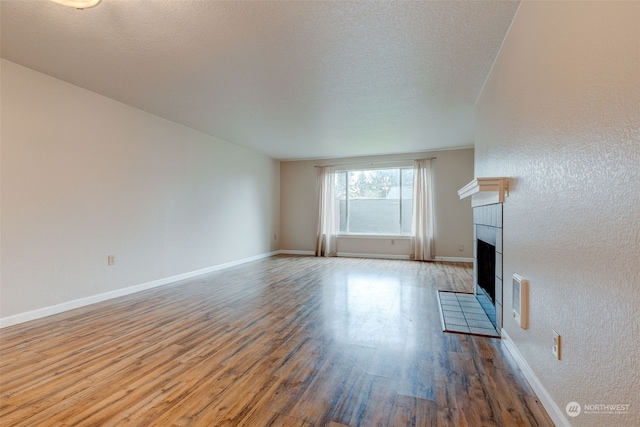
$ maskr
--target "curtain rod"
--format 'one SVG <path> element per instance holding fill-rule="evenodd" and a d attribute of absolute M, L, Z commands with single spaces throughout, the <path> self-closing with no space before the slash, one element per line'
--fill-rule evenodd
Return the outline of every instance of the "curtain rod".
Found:
<path fill-rule="evenodd" d="M 435 157 L 427 157 L 429 158 L 413 159 L 401 159 L 385 161 L 373 162 L 366 162 L 350 163 L 346 163 L 326 165 L 317 165 L 313 167 L 338 166 L 362 165 L 370 164 L 369 165 L 389 163 L 395 163 L 404 161 L 427 160 L 433 160 L 437 158 Z"/>

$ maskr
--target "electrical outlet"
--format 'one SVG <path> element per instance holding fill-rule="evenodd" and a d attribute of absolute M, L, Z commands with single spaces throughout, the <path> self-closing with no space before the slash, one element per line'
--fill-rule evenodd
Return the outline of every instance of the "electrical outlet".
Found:
<path fill-rule="evenodd" d="M 464 251 L 464 245 L 459 245 L 458 247 L 458 251 Z"/>
<path fill-rule="evenodd" d="M 552 351 L 555 357 L 559 360 L 561 360 L 561 336 L 554 329 L 553 334 L 553 342 Z"/>
<path fill-rule="evenodd" d="M 108 255 L 108 265 L 111 266 L 115 264 L 115 256 L 113 255 Z"/>
<path fill-rule="evenodd" d="M 391 245 L 395 245 L 395 240 L 392 239 L 391 241 Z"/>

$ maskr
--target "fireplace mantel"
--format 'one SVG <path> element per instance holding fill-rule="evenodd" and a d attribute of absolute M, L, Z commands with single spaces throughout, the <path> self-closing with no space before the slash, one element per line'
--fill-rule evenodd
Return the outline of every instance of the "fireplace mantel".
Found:
<path fill-rule="evenodd" d="M 504 203 L 504 197 L 509 195 L 509 182 L 507 178 L 503 177 L 488 177 L 484 178 L 476 178 L 457 192 L 461 200 L 471 196 L 473 207 L 487 205 L 497 203 Z"/>

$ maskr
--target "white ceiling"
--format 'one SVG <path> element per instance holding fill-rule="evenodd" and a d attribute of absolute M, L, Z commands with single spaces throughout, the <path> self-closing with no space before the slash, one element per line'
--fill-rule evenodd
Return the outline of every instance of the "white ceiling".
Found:
<path fill-rule="evenodd" d="M 1 0 L 1 55 L 9 60 L 222 139 L 280 159 L 324 158 L 411 152 L 473 145 L 473 107 L 517 8 L 518 1 L 281 1 L 105 0 L 96 8 L 80 11 L 47 1 Z"/>

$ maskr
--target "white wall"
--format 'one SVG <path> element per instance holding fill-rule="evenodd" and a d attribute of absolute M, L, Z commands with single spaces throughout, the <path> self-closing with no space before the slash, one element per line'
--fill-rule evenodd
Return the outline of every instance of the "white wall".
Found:
<path fill-rule="evenodd" d="M 315 246 L 315 238 L 317 215 L 316 165 L 351 163 L 385 162 L 401 159 L 415 159 L 434 156 L 433 166 L 435 218 L 435 251 L 437 257 L 454 258 L 473 258 L 473 233 L 471 204 L 469 200 L 459 200 L 457 190 L 473 180 L 473 149 L 460 149 L 397 155 L 304 161 L 281 161 L 281 227 L 282 233 L 281 246 L 282 250 L 314 252 Z M 388 255 L 408 258 L 410 251 L 410 243 L 409 239 L 385 238 L 365 239 L 349 237 L 337 239 L 337 248 L 340 253 L 359 254 Z M 465 246 L 463 251 L 458 250 L 459 245 Z"/>
<path fill-rule="evenodd" d="M 4 318 L 74 300 L 271 252 L 280 248 L 274 234 L 279 235 L 279 162 L 165 120 L 2 59 L 1 66 L 1 231 L 1 293 L 0 316 Z M 107 254 L 115 255 L 116 265 L 107 267 Z"/>
<path fill-rule="evenodd" d="M 574 401 L 582 405 L 583 413 L 574 418 L 565 417 L 575 426 L 637 426 L 640 419 L 640 323 L 637 310 L 640 305 L 640 2 L 548 2 L 523 1 L 476 107 L 476 176 L 504 176 L 512 178 L 511 194 L 504 203 L 504 276 L 511 277 L 515 272 L 530 280 L 530 329 L 522 330 L 507 316 L 503 327 L 563 416 L 567 403 Z M 628 414 L 585 414 L 585 404 L 630 404 Z M 555 360 L 551 350 L 553 329 L 562 335 L 562 361 Z M 510 312 L 512 295 L 510 286 L 505 286 L 505 310 Z"/>

